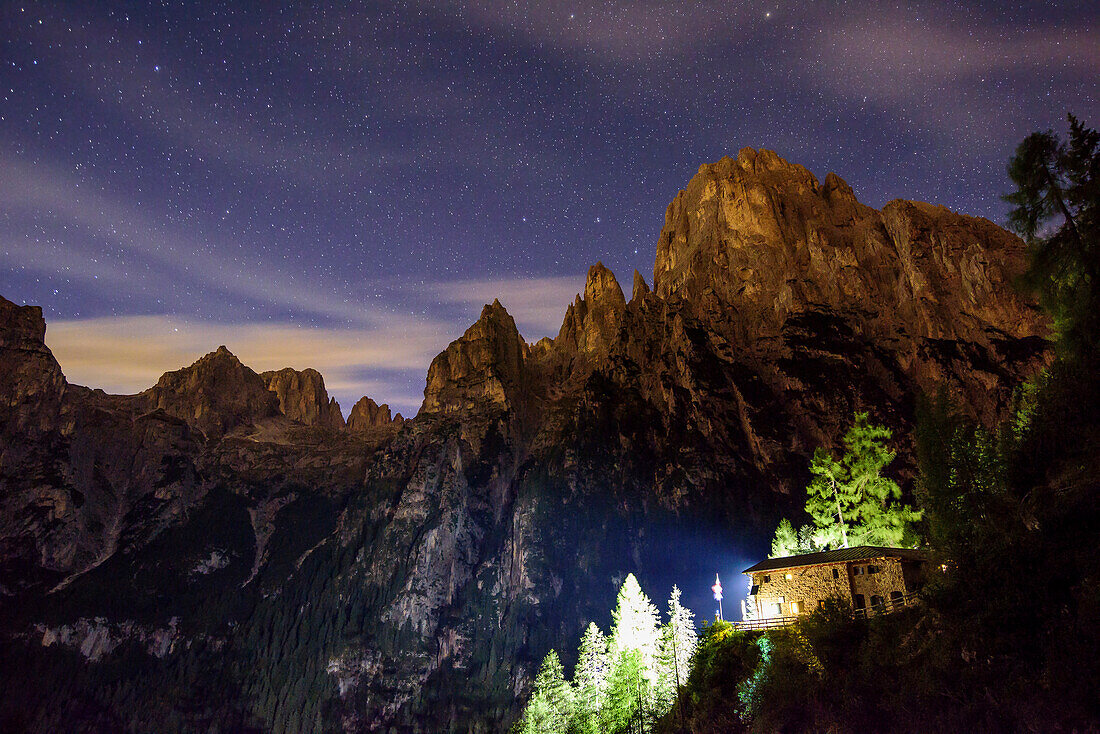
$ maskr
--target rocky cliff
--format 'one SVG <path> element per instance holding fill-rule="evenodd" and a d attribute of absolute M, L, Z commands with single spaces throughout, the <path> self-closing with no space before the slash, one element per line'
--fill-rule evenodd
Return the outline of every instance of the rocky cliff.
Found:
<path fill-rule="evenodd" d="M 377 405 L 370 397 L 363 396 L 353 407 L 348 417 L 347 430 L 353 432 L 363 432 L 376 428 L 394 425 L 400 425 L 405 421 L 400 412 L 393 416 L 387 404 Z"/>
<path fill-rule="evenodd" d="M 299 371 L 289 368 L 285 368 L 281 370 L 261 373 L 268 390 L 277 394 L 280 412 L 290 419 L 311 426 L 320 426 L 335 430 L 345 429 L 345 423 L 340 407 L 335 398 L 329 399 L 322 375 L 314 369 Z"/>
<path fill-rule="evenodd" d="M 779 515 L 796 512 L 812 449 L 835 444 L 858 409 L 899 429 L 899 478 L 908 477 L 906 436 L 918 392 L 943 384 L 972 412 L 987 419 L 1005 410 L 1013 386 L 1045 362 L 1044 323 L 1008 286 L 1021 264 L 1022 243 L 990 223 L 926 204 L 894 201 L 880 211 L 861 205 L 839 176 L 816 177 L 768 151 L 747 149 L 701 170 L 669 206 L 658 244 L 652 290 L 636 272 L 629 302 L 611 271 L 595 264 L 555 338 L 527 345 L 504 306 L 496 301 L 430 364 L 421 413 L 402 423 L 366 397 L 352 409 L 345 432 L 337 430 L 319 374 L 289 370 L 257 375 L 222 348 L 137 396 L 117 397 L 67 385 L 42 340 L 41 312 L 0 301 L 0 425 L 5 441 L 0 477 L 0 583 L 4 656 L 58 684 L 25 726 L 43 732 L 80 718 L 197 731 L 212 721 L 273 731 L 500 731 L 547 648 L 569 648 L 589 619 L 604 624 L 619 581 L 631 570 L 659 589 L 711 575 L 722 554 L 762 554 Z M 40 701 L 37 691 L 9 675 L 7 701 Z M 125 654 L 128 668 L 109 686 L 97 674 Z M 173 684 L 194 692 L 191 699 L 167 694 Z M 73 655 L 94 650 L 95 663 Z"/>

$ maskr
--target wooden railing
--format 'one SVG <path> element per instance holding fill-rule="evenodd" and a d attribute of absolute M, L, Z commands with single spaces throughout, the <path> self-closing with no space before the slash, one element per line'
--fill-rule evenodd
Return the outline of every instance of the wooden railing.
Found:
<path fill-rule="evenodd" d="M 872 606 L 862 609 L 857 609 L 853 611 L 853 617 L 858 618 L 865 618 L 893 612 L 905 607 L 918 603 L 918 596 L 917 592 L 912 592 L 897 599 L 885 599 L 881 604 Z"/>
<path fill-rule="evenodd" d="M 894 612 L 905 607 L 911 606 L 919 602 L 918 592 L 912 592 L 897 599 L 884 599 L 882 603 L 861 609 L 855 609 L 852 613 L 853 618 L 865 619 L 871 617 Z M 795 615 L 737 622 L 733 625 L 738 629 L 749 631 L 774 629 L 786 627 L 797 621 L 801 616 Z"/>
<path fill-rule="evenodd" d="M 798 616 L 785 616 L 781 617 L 775 617 L 756 620 L 741 621 L 734 624 L 737 629 L 746 630 L 763 630 L 780 628 L 788 626 L 798 620 Z"/>

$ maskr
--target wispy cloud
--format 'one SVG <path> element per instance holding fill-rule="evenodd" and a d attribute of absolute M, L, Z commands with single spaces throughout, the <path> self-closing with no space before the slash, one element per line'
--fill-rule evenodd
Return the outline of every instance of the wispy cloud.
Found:
<path fill-rule="evenodd" d="M 401 318 L 393 313 L 383 314 L 357 299 L 341 295 L 310 281 L 302 273 L 281 271 L 253 258 L 226 254 L 243 251 L 223 235 L 198 239 L 196 233 L 170 224 L 147 208 L 142 208 L 83 183 L 77 177 L 43 163 L 33 164 L 23 159 L 0 156 L 0 211 L 16 214 L 23 212 L 60 223 L 70 237 L 92 238 L 104 245 L 105 258 L 83 255 L 82 261 L 92 260 L 95 267 L 70 268 L 70 248 L 62 243 L 45 247 L 39 243 L 9 238 L 0 254 L 11 265 L 53 274 L 64 266 L 67 277 L 90 280 L 104 276 L 115 282 L 128 281 L 133 289 L 157 293 L 163 298 L 171 298 L 174 290 L 182 303 L 187 286 L 202 286 L 208 296 L 211 288 L 238 298 L 253 300 L 305 315 L 312 315 L 353 323 L 365 323 Z M 162 282 L 173 282 L 174 288 L 160 290 Z"/>
<path fill-rule="evenodd" d="M 1054 106 L 1078 97 L 1084 102 L 1100 73 L 1100 31 L 1094 28 L 1049 23 L 1042 27 L 1002 27 L 991 21 L 948 10 L 937 13 L 891 8 L 839 19 L 812 36 L 808 49 L 789 63 L 827 89 L 850 102 L 867 102 L 897 116 L 957 135 L 964 130 L 967 140 L 1019 137 L 1018 125 L 1032 126 L 1033 120 L 1020 120 L 1009 79 L 1032 78 L 1036 87 L 1045 89 Z"/>
<path fill-rule="evenodd" d="M 763 20 L 768 9 L 775 5 L 762 2 L 730 2 L 706 0 L 688 3 L 674 3 L 651 0 L 608 2 L 596 0 L 551 0 L 533 3 L 516 3 L 505 0 L 426 0 L 419 5 L 438 12 L 453 15 L 502 37 L 524 39 L 536 49 L 573 53 L 618 63 L 632 63 L 660 56 L 675 56 L 697 51 L 713 43 L 725 41 L 738 34 L 742 26 L 750 20 Z"/>
<path fill-rule="evenodd" d="M 48 324 L 46 340 L 70 382 L 100 388 L 115 394 L 133 394 L 153 385 L 162 373 L 184 367 L 223 343 L 245 364 L 259 372 L 287 367 L 317 369 L 324 377 L 329 394 L 337 398 L 345 412 L 364 394 L 410 414 L 418 409 L 426 367 L 446 341 L 446 330 L 431 322 L 395 324 L 392 328 L 346 329 L 306 328 L 291 324 L 211 323 L 164 315 L 114 317 L 56 321 Z"/>

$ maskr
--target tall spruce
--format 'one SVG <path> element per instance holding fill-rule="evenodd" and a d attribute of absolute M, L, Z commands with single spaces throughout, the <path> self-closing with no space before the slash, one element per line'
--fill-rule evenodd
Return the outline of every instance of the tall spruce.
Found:
<path fill-rule="evenodd" d="M 565 679 L 562 665 L 556 651 L 551 650 L 545 658 L 535 680 L 533 692 L 524 713 L 518 730 L 524 734 L 567 734 L 573 714 L 573 694 L 572 687 Z"/>
<path fill-rule="evenodd" d="M 1019 145 L 1008 166 L 1008 173 L 1016 189 L 1002 198 L 1013 206 L 1007 222 L 1028 244 L 1029 268 L 1023 279 L 1025 284 L 1038 295 L 1042 305 L 1054 316 L 1056 332 L 1063 352 L 1096 351 L 1100 317 L 1100 134 L 1069 114 L 1070 137 L 1064 142 L 1053 131 L 1037 132 L 1026 137 Z"/>
<path fill-rule="evenodd" d="M 880 473 L 893 459 L 896 454 L 885 445 L 892 435 L 888 428 L 871 424 L 867 413 L 856 413 L 853 425 L 844 436 L 845 454 L 838 460 L 822 448 L 816 449 L 811 466 L 813 480 L 808 488 L 806 509 L 816 527 L 814 542 L 819 547 L 835 548 L 862 545 L 894 546 L 914 542 L 912 524 L 920 519 L 922 513 L 900 502 L 901 490 L 897 483 Z"/>
<path fill-rule="evenodd" d="M 608 649 L 608 639 L 595 623 L 590 623 L 585 632 L 580 643 L 578 659 L 574 674 L 575 698 L 575 729 L 582 734 L 596 734 L 601 731 L 599 713 L 605 704 L 611 665 Z"/>
<path fill-rule="evenodd" d="M 674 585 L 668 602 L 668 622 L 660 629 L 660 648 L 658 664 L 658 680 L 656 688 L 657 710 L 664 711 L 671 707 L 675 701 L 678 688 L 685 685 L 691 672 L 692 661 L 698 645 L 698 638 L 694 625 L 694 614 L 681 604 L 681 591 Z"/>
<path fill-rule="evenodd" d="M 658 631 L 659 617 L 657 609 L 643 592 L 633 574 L 628 574 L 618 594 L 616 608 L 611 616 L 613 620 L 609 648 L 612 658 L 612 703 L 621 714 L 631 713 L 627 718 L 643 727 L 654 712 L 654 688 L 657 679 Z"/>

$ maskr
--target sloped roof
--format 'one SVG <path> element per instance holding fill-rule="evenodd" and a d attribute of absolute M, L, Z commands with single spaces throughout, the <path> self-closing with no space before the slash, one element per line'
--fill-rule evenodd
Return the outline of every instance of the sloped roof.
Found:
<path fill-rule="evenodd" d="M 930 555 L 925 551 L 913 549 L 869 546 L 858 546 L 835 550 L 768 559 L 746 569 L 742 573 L 774 570 L 886 557 L 893 557 L 911 560 L 930 560 Z"/>

